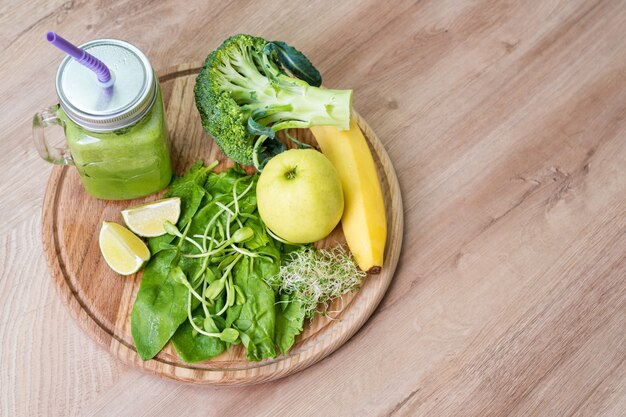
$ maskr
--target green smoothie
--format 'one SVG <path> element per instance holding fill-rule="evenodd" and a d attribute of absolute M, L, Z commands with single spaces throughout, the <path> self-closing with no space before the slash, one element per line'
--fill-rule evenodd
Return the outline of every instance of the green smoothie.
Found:
<path fill-rule="evenodd" d="M 74 164 L 77 168 L 86 189 L 90 194 L 100 199 L 115 200 L 130 199 L 147 195 L 158 191 L 167 186 L 171 178 L 172 173 L 161 91 L 159 87 L 154 104 L 143 118 L 131 126 L 109 132 L 92 132 L 79 126 L 67 117 L 60 107 L 57 115 L 64 123 L 65 133 Z"/>

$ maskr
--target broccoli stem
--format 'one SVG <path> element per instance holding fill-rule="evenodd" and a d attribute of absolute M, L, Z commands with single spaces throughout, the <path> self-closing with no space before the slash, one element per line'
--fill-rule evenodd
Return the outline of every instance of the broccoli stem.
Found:
<path fill-rule="evenodd" d="M 293 127 L 308 127 L 316 125 L 322 125 L 335 126 L 340 130 L 345 130 L 349 129 L 352 94 L 352 90 L 336 90 L 307 86 L 303 87 L 300 94 L 295 93 L 291 90 L 283 89 L 279 90 L 277 97 L 278 102 L 291 105 L 291 111 L 280 113 L 281 119 L 276 121 L 278 124 L 273 126 L 275 131 Z"/>
<path fill-rule="evenodd" d="M 340 131 L 349 129 L 352 94 L 352 90 L 337 90 L 314 87 L 293 78 L 282 75 L 266 83 L 263 89 L 252 90 L 243 97 L 235 95 L 243 111 L 259 123 L 265 126 L 272 125 L 273 130 L 277 131 L 289 128 L 306 128 L 316 125 L 336 126 Z"/>

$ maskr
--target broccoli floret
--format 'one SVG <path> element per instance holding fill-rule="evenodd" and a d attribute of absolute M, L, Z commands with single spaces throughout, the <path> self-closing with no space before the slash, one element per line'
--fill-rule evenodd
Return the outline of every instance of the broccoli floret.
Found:
<path fill-rule="evenodd" d="M 352 91 L 318 88 L 322 81 L 319 73 L 303 54 L 282 42 L 269 42 L 261 38 L 240 34 L 231 37 L 208 56 L 196 80 L 195 89 L 195 98 L 204 129 L 213 137 L 226 156 L 243 165 L 253 165 L 260 169 L 269 158 L 286 148 L 275 138 L 275 132 L 291 128 L 307 128 L 314 125 L 332 125 L 344 130 L 349 128 Z M 287 75 L 283 68 L 287 70 L 297 78 Z"/>

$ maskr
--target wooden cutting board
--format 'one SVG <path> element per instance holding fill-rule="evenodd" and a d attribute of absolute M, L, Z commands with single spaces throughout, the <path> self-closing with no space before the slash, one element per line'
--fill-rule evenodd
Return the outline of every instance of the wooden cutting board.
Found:
<path fill-rule="evenodd" d="M 365 323 L 381 300 L 392 278 L 399 258 L 403 231 L 403 213 L 399 185 L 391 163 L 380 141 L 362 118 L 354 114 L 370 145 L 378 171 L 384 196 L 388 227 L 388 235 L 384 266 L 380 274 L 367 276 L 360 290 L 335 301 L 330 308 L 331 317 L 318 317 L 305 324 L 304 331 L 288 354 L 260 362 L 247 362 L 241 344 L 211 360 L 193 364 L 181 362 L 170 343 L 152 360 L 143 362 L 137 354 L 130 334 L 130 314 L 142 274 L 126 277 L 119 276 L 106 266 L 98 246 L 98 234 L 103 220 L 124 223 L 119 212 L 128 207 L 157 199 L 159 195 L 128 201 L 100 201 L 85 193 L 75 168 L 55 166 L 47 185 L 42 216 L 43 246 L 52 276 L 66 305 L 83 330 L 115 356 L 127 363 L 162 376 L 186 382 L 228 385 L 250 384 L 280 378 L 306 368 L 330 354 L 344 343 Z M 202 159 L 206 162 L 221 160 L 218 171 L 232 165 L 203 130 L 194 102 L 193 87 L 202 63 L 195 63 L 178 66 L 160 74 L 175 172 L 180 175 L 195 161 Z M 329 246 L 345 242 L 340 226 L 318 246 Z M 314 138 L 307 129 L 296 133 L 302 141 L 315 144 Z"/>

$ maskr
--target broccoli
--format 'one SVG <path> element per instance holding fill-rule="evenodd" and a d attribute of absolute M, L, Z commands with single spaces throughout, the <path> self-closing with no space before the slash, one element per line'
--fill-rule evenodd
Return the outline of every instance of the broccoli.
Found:
<path fill-rule="evenodd" d="M 269 42 L 261 38 L 240 34 L 229 38 L 217 49 L 208 56 L 197 78 L 194 90 L 196 103 L 205 130 L 210 134 L 227 157 L 243 165 L 255 165 L 259 170 L 273 156 L 285 150 L 285 146 L 274 136 L 276 132 L 291 128 L 307 128 L 314 125 L 332 125 L 342 130 L 349 129 L 352 91 L 319 88 L 321 81 L 320 74 L 303 54 L 283 42 Z M 287 75 L 284 69 L 288 70 L 294 77 Z"/>

